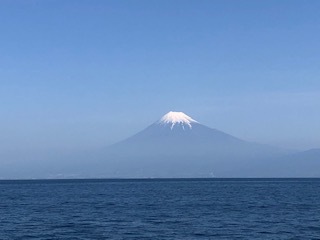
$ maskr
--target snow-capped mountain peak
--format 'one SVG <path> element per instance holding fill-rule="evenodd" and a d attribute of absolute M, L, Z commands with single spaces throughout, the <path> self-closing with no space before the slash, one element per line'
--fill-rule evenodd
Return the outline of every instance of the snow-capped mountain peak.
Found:
<path fill-rule="evenodd" d="M 159 124 L 164 125 L 171 124 L 170 128 L 173 129 L 173 127 L 177 124 L 181 125 L 182 127 L 183 129 L 185 124 L 186 125 L 191 129 L 192 127 L 191 123 L 198 123 L 197 121 L 193 119 L 189 116 L 182 112 L 176 112 L 170 111 L 170 112 L 166 114 L 159 120 Z"/>

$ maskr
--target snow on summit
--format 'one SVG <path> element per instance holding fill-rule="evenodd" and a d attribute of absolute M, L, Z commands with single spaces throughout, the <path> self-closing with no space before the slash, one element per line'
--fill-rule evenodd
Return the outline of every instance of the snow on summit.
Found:
<path fill-rule="evenodd" d="M 182 125 L 183 129 L 185 124 L 186 125 L 191 129 L 192 127 L 191 123 L 198 123 L 198 122 L 182 112 L 176 112 L 170 111 L 170 112 L 166 114 L 160 119 L 159 124 L 168 125 L 166 124 L 171 124 L 171 129 L 177 124 Z"/>

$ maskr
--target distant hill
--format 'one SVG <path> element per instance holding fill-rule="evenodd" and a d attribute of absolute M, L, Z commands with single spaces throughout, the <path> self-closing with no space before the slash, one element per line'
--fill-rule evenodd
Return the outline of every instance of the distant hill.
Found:
<path fill-rule="evenodd" d="M 290 177 L 320 177 L 320 149 L 311 149 L 311 150 L 295 153 L 297 154 L 291 154 L 284 157 L 279 160 L 280 164 L 281 164 L 282 168 L 280 168 L 281 171 L 277 174 L 282 175 L 284 175 Z"/>

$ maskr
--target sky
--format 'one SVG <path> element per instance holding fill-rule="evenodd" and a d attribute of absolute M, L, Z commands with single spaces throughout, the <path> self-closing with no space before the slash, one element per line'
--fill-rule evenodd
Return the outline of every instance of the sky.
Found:
<path fill-rule="evenodd" d="M 0 8 L 0 155 L 17 151 L 30 153 L 60 151 L 74 151 L 104 147 L 132 135 L 148 126 L 170 111 L 183 111 L 199 122 L 246 140 L 274 145 L 286 148 L 304 150 L 320 147 L 320 1 L 270 0 L 266 1 L 234 0 L 160 0 L 115 1 L 109 0 L 1 0 Z"/>

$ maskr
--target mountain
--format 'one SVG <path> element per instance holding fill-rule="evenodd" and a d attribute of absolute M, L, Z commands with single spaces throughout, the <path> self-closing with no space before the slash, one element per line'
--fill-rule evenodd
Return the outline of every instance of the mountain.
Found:
<path fill-rule="evenodd" d="M 0 178 L 6 179 L 23 178 L 27 179 L 34 178 L 147 178 L 160 177 L 164 178 L 183 177 L 306 177 L 320 177 L 320 148 L 301 152 L 293 152 L 266 145 L 246 141 L 230 135 L 221 131 L 205 126 L 182 112 L 169 112 L 157 121 L 133 136 L 99 151 L 87 151 L 65 154 L 56 152 L 28 155 L 24 153 L 14 152 L 14 155 L 7 155 L 0 152 L 0 159 L 3 159 L 0 171 Z"/>
<path fill-rule="evenodd" d="M 245 141 L 218 130 L 210 128 L 201 124 L 189 116 L 181 112 L 169 112 L 160 119 L 145 129 L 131 137 L 111 146 L 103 152 L 103 159 L 94 164 L 99 167 L 101 176 L 116 177 L 208 177 L 212 176 L 223 177 L 255 177 L 263 175 L 264 170 L 260 162 L 282 156 L 287 152 L 274 147 Z"/>
<path fill-rule="evenodd" d="M 320 177 L 320 149 L 310 149 L 310 150 L 294 154 L 294 155 L 287 157 L 287 158 L 290 163 L 292 167 L 292 172 L 294 176 L 307 177 Z"/>
<path fill-rule="evenodd" d="M 276 176 L 297 177 L 320 177 L 320 149 L 312 149 L 300 152 L 286 155 L 276 160 L 277 168 L 271 167 L 271 166 L 276 164 L 272 164 L 265 170 Z"/>

